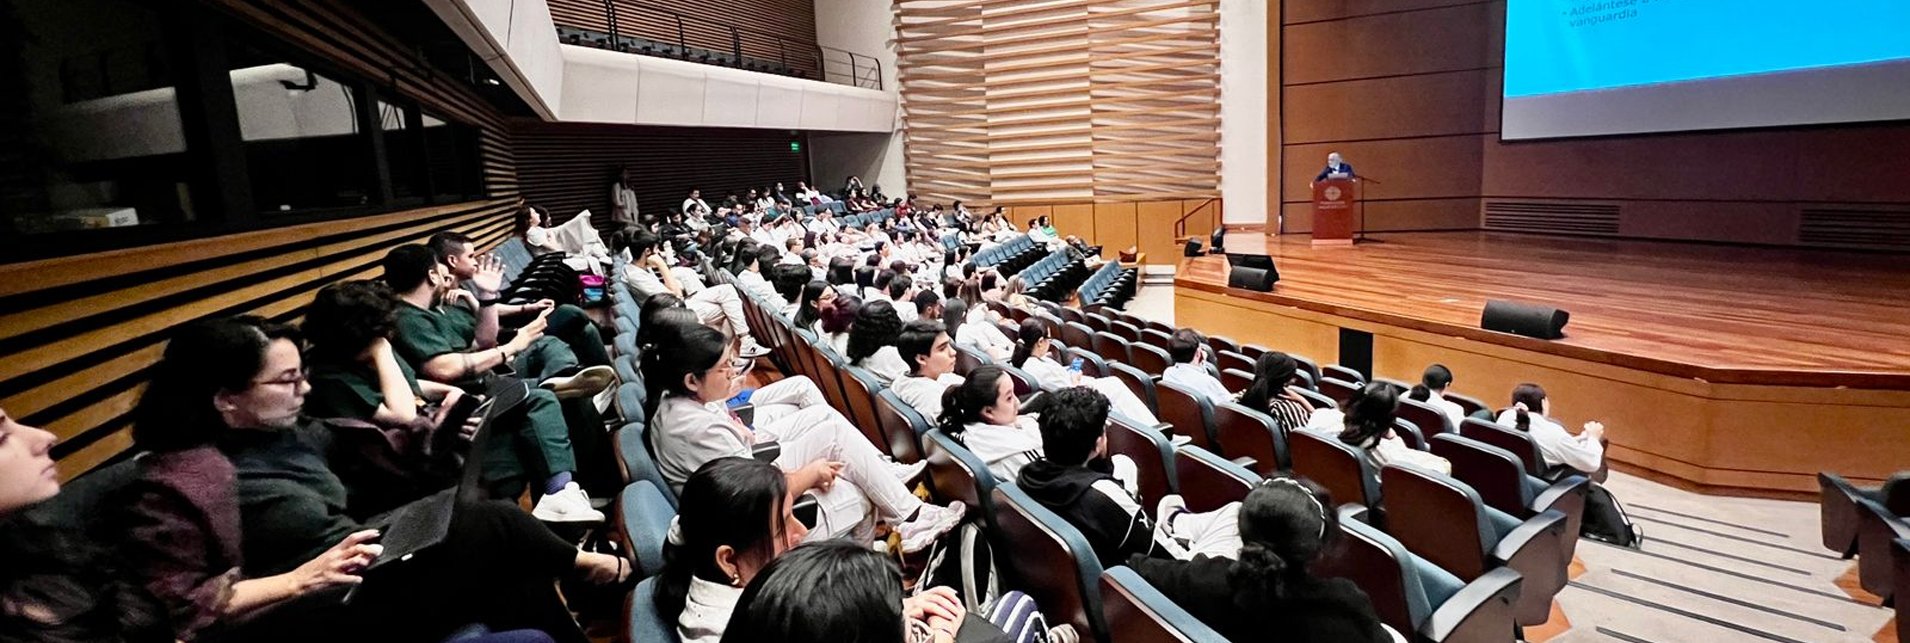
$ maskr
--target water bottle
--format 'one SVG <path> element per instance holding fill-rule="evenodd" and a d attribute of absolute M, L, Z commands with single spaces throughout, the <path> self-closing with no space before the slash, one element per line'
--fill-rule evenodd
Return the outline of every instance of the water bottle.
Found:
<path fill-rule="evenodd" d="M 1082 372 L 1084 360 L 1080 357 L 1075 357 L 1068 368 L 1070 372 L 1077 375 Z"/>

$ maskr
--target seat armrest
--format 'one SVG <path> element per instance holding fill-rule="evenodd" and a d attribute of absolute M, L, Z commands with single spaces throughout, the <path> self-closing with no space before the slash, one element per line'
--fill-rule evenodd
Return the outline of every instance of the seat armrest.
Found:
<path fill-rule="evenodd" d="M 1370 508 L 1363 504 L 1350 502 L 1342 504 L 1336 509 L 1340 522 L 1356 521 L 1362 523 L 1370 524 Z"/>
<path fill-rule="evenodd" d="M 1469 583 L 1438 607 L 1419 628 L 1419 634 L 1427 640 L 1437 643 L 1468 638 L 1462 634 L 1496 631 L 1505 632 L 1508 641 L 1516 627 L 1511 616 L 1510 606 L 1516 601 L 1522 590 L 1522 576 L 1514 570 L 1502 567 L 1493 569 Z M 1491 619 L 1500 623 L 1484 623 L 1480 619 Z"/>
<path fill-rule="evenodd" d="M 1547 510 L 1527 519 L 1502 538 L 1493 549 L 1491 554 L 1494 559 L 1502 562 L 1510 560 L 1529 543 L 1538 538 L 1556 538 L 1547 533 L 1554 529 L 1564 529 L 1566 517 L 1561 511 Z"/>
<path fill-rule="evenodd" d="M 1581 475 L 1570 475 L 1562 478 L 1552 484 L 1534 499 L 1530 507 L 1534 512 L 1542 512 L 1553 508 L 1560 502 L 1576 495 L 1581 495 L 1587 493 L 1591 484 L 1589 479 Z"/>
<path fill-rule="evenodd" d="M 760 442 L 752 445 L 752 458 L 761 462 L 773 463 L 779 458 L 782 450 L 779 442 Z"/>
<path fill-rule="evenodd" d="M 819 516 L 819 501 L 813 493 L 805 493 L 791 505 L 791 510 L 795 517 L 807 528 L 813 529 L 817 524 Z"/>
<path fill-rule="evenodd" d="M 729 410 L 740 418 L 744 424 L 753 427 L 753 418 L 754 406 L 750 403 L 746 403 L 729 408 Z"/>
<path fill-rule="evenodd" d="M 1231 462 L 1244 468 L 1251 471 L 1257 467 L 1257 459 L 1247 456 L 1242 456 L 1231 460 Z"/>

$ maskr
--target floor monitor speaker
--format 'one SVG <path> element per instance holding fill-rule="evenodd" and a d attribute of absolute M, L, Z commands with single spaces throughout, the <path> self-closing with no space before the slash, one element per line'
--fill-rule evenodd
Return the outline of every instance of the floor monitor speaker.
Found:
<path fill-rule="evenodd" d="M 1569 312 L 1541 305 L 1490 299 L 1483 310 L 1481 325 L 1484 329 L 1544 339 L 1559 339 L 1563 337 L 1562 330 L 1569 320 Z"/>

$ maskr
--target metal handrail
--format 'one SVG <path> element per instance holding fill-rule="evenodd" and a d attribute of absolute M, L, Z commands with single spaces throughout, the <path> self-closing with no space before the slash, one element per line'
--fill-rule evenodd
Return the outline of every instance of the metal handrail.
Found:
<path fill-rule="evenodd" d="M 747 61 L 756 61 L 767 67 L 773 63 L 781 67 L 781 73 L 802 77 L 810 70 L 822 76 L 821 80 L 833 82 L 832 75 L 844 78 L 844 84 L 882 89 L 881 64 L 873 57 L 819 44 L 791 40 L 771 31 L 741 27 L 691 15 L 635 0 L 603 0 L 603 12 L 610 32 L 607 41 L 599 34 L 594 39 L 614 50 L 636 53 L 639 46 L 647 50 L 650 42 L 660 46 L 670 55 L 687 60 L 692 57 L 692 50 L 699 50 L 706 61 L 711 54 L 730 56 L 739 67 Z M 667 36 L 625 34 L 625 26 L 637 12 L 668 18 L 675 26 L 675 43 L 670 43 Z M 840 52 L 848 56 L 849 71 L 831 73 L 826 50 Z M 559 24 L 560 28 L 583 32 L 589 38 L 590 28 Z M 745 53 L 745 38 L 764 46 Z M 710 42 L 726 33 L 727 43 Z M 776 44 L 773 55 L 767 49 L 768 42 Z M 702 36 L 715 36 L 706 41 Z"/>
<path fill-rule="evenodd" d="M 1216 198 L 1209 198 L 1199 206 L 1183 214 L 1180 218 L 1175 221 L 1175 238 L 1180 239 L 1186 236 L 1186 223 L 1188 219 L 1204 210 L 1219 200 Z"/>
<path fill-rule="evenodd" d="M 849 80 L 848 84 L 853 86 L 880 90 L 884 88 L 880 61 L 874 57 L 860 54 L 844 49 L 818 44 L 818 48 L 824 52 L 823 63 L 824 80 L 829 80 L 832 75 L 846 75 Z M 831 72 L 828 64 L 830 60 L 826 54 L 831 51 L 845 53 L 849 62 L 849 71 L 845 74 L 838 72 Z"/>

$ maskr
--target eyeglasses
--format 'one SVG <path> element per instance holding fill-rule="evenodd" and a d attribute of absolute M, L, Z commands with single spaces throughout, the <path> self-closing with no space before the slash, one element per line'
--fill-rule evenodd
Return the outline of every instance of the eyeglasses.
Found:
<path fill-rule="evenodd" d="M 272 385 L 291 385 L 295 386 L 307 382 L 309 377 L 309 368 L 302 368 L 294 374 L 269 380 L 257 381 L 252 382 L 253 386 Z"/>

